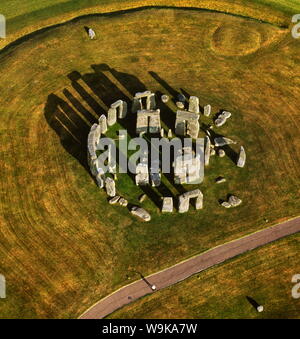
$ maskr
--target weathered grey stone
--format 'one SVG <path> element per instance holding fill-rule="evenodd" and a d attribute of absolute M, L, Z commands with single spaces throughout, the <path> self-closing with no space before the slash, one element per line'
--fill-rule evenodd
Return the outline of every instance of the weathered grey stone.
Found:
<path fill-rule="evenodd" d="M 239 155 L 238 159 L 237 164 L 238 167 L 243 168 L 245 166 L 246 160 L 246 154 L 245 150 L 243 146 L 241 146 Z"/>
<path fill-rule="evenodd" d="M 108 177 L 105 180 L 105 185 L 106 191 L 108 196 L 113 197 L 116 195 L 115 181 L 112 178 Z"/>
<path fill-rule="evenodd" d="M 142 100 L 137 98 L 133 98 L 132 109 L 132 113 L 137 113 L 137 111 L 142 110 Z"/>
<path fill-rule="evenodd" d="M 218 117 L 215 121 L 215 125 L 218 127 L 220 127 L 226 123 L 227 119 L 231 117 L 231 113 L 227 111 L 223 111 Z"/>
<path fill-rule="evenodd" d="M 104 187 L 105 181 L 105 176 L 102 174 L 98 173 L 96 176 L 96 180 L 99 187 L 102 188 Z"/>
<path fill-rule="evenodd" d="M 162 213 L 172 213 L 173 211 L 173 198 L 171 197 L 165 197 L 163 198 Z"/>
<path fill-rule="evenodd" d="M 120 206 L 125 207 L 128 205 L 128 202 L 125 198 L 121 197 L 118 202 Z"/>
<path fill-rule="evenodd" d="M 148 166 L 147 159 L 141 159 L 145 161 L 138 164 L 137 163 L 136 171 L 135 182 L 136 180 L 136 185 L 139 185 L 144 186 L 149 184 L 149 171 Z"/>
<path fill-rule="evenodd" d="M 121 119 L 125 118 L 127 114 L 127 104 L 126 102 L 122 100 L 119 100 L 115 102 L 111 105 L 111 108 L 116 109 L 117 111 L 118 118 Z"/>
<path fill-rule="evenodd" d="M 163 103 L 167 103 L 169 100 L 169 96 L 164 94 L 164 95 L 161 96 L 161 99 Z"/>
<path fill-rule="evenodd" d="M 148 133 L 147 132 L 155 134 L 159 134 L 161 130 L 160 109 L 156 109 L 158 110 L 141 110 L 137 112 L 137 119 L 136 130 L 137 134 L 138 134 L 142 132 Z"/>
<path fill-rule="evenodd" d="M 105 134 L 107 132 L 108 128 L 107 123 L 107 119 L 105 115 L 103 113 L 99 118 L 98 123 L 99 121 L 99 125 L 101 129 L 101 133 Z"/>
<path fill-rule="evenodd" d="M 262 305 L 258 305 L 260 306 L 257 306 L 257 312 L 259 312 L 260 313 L 264 311 L 264 307 Z"/>
<path fill-rule="evenodd" d="M 236 144 L 236 142 L 228 138 L 224 137 L 217 137 L 214 139 L 214 143 L 216 147 L 220 147 L 231 144 Z"/>
<path fill-rule="evenodd" d="M 180 101 L 178 101 L 177 100 L 176 105 L 179 109 L 184 109 L 185 107 L 184 103 Z"/>
<path fill-rule="evenodd" d="M 146 194 L 142 194 L 139 199 L 139 202 L 142 203 L 146 200 L 147 196 Z"/>
<path fill-rule="evenodd" d="M 6 298 L 6 280 L 4 275 L 0 274 L 0 298 Z M 1 30 L 0 33 L 1 35 Z M 1 17 L 1 14 L 0 16 Z M 0 19 L 1 21 L 1 18 Z M 0 23 L 1 25 L 1 22 Z"/>
<path fill-rule="evenodd" d="M 219 177 L 216 179 L 216 183 L 218 184 L 226 182 L 226 179 L 223 177 Z"/>
<path fill-rule="evenodd" d="M 175 184 L 198 184 L 202 182 L 204 178 L 204 139 L 197 139 L 197 146 L 198 150 L 196 155 L 193 151 L 191 147 L 183 147 L 183 149 L 178 151 L 175 155 L 174 164 L 174 180 Z"/>
<path fill-rule="evenodd" d="M 200 116 L 197 114 L 191 112 L 178 110 L 176 114 L 175 131 L 177 135 L 185 136 L 189 136 L 194 139 L 197 139 L 198 137 L 200 126 L 199 121 L 198 121 Z"/>
<path fill-rule="evenodd" d="M 117 119 L 117 109 L 115 108 L 109 108 L 108 112 L 107 121 L 108 126 L 112 126 L 116 123 Z"/>
<path fill-rule="evenodd" d="M 211 113 L 211 104 L 210 106 L 209 104 L 205 106 L 204 109 L 204 116 L 205 116 L 209 117 Z"/>
<path fill-rule="evenodd" d="M 218 156 L 222 158 L 223 157 L 226 155 L 225 151 L 223 149 L 219 149 L 218 152 Z"/>
<path fill-rule="evenodd" d="M 149 110 L 155 110 L 156 108 L 156 104 L 155 95 L 156 94 L 152 93 L 148 96 L 147 95 L 146 104 L 146 109 Z"/>
<path fill-rule="evenodd" d="M 164 138 L 164 130 L 162 127 L 160 133 L 161 138 Z"/>
<path fill-rule="evenodd" d="M 208 166 L 209 164 L 210 157 L 211 151 L 211 142 L 209 137 L 207 135 L 205 138 L 205 166 Z"/>
<path fill-rule="evenodd" d="M 109 204 L 113 205 L 117 203 L 121 197 L 117 195 L 118 196 L 115 196 L 109 200 Z"/>
<path fill-rule="evenodd" d="M 173 136 L 172 129 L 169 129 L 168 132 L 168 137 L 170 140 Z"/>
<path fill-rule="evenodd" d="M 242 202 L 242 200 L 237 197 L 233 195 L 231 195 L 228 200 L 228 203 L 233 207 L 239 206 Z"/>
<path fill-rule="evenodd" d="M 231 204 L 225 201 L 224 202 L 223 201 L 221 205 L 226 208 L 231 208 Z"/>
<path fill-rule="evenodd" d="M 133 208 L 132 206 L 131 213 L 134 215 L 140 218 L 145 221 L 149 221 L 151 220 L 151 216 L 145 209 L 135 206 Z"/>
<path fill-rule="evenodd" d="M 191 191 L 190 191 L 183 194 L 179 196 L 179 213 L 184 213 L 188 211 L 189 207 L 190 199 L 195 198 L 196 198 L 196 209 L 202 209 L 203 207 L 203 196 L 202 192 L 198 189 L 195 190 Z"/>
<path fill-rule="evenodd" d="M 188 111 L 198 114 L 199 114 L 200 111 L 199 106 L 199 98 L 195 96 L 191 96 L 189 99 L 189 107 Z"/>

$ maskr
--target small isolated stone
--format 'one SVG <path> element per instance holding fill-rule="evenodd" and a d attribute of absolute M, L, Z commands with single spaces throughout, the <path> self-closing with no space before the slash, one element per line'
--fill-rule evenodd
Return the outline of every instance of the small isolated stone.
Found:
<path fill-rule="evenodd" d="M 184 107 L 185 107 L 183 102 L 179 101 L 178 102 L 177 100 L 176 105 L 179 109 L 184 109 Z"/>
<path fill-rule="evenodd" d="M 109 200 L 109 204 L 113 205 L 117 203 L 119 201 L 120 197 L 121 196 L 117 196 L 113 197 L 113 198 Z"/>
<path fill-rule="evenodd" d="M 161 96 L 161 99 L 163 103 L 167 103 L 169 100 L 169 96 L 164 94 L 164 95 Z"/>
<path fill-rule="evenodd" d="M 145 221 L 149 221 L 151 220 L 151 216 L 145 209 L 135 206 L 133 208 L 132 206 L 131 213 L 134 215 L 140 218 Z"/>
<path fill-rule="evenodd" d="M 164 138 L 164 130 L 162 127 L 160 133 L 161 138 Z"/>
<path fill-rule="evenodd" d="M 223 149 L 219 149 L 218 154 L 219 157 L 224 157 L 225 155 L 225 151 Z"/>
<path fill-rule="evenodd" d="M 172 130 L 170 128 L 168 131 L 168 137 L 170 140 L 173 136 Z"/>
<path fill-rule="evenodd" d="M 215 149 L 211 148 L 210 151 L 210 156 L 214 156 L 216 153 Z"/>
<path fill-rule="evenodd" d="M 216 179 L 216 183 L 218 184 L 226 182 L 226 179 L 223 177 L 219 177 Z"/>
<path fill-rule="evenodd" d="M 263 312 L 264 308 L 262 305 L 260 305 L 257 307 L 257 311 L 260 313 Z"/>
<path fill-rule="evenodd" d="M 223 201 L 221 205 L 226 208 L 231 208 L 231 204 L 225 201 L 224 202 Z"/>
<path fill-rule="evenodd" d="M 145 201 L 147 197 L 147 195 L 146 194 L 142 194 L 139 199 L 140 204 L 141 203 Z"/>
<path fill-rule="evenodd" d="M 242 202 L 242 200 L 237 197 L 233 195 L 231 195 L 228 200 L 228 203 L 233 207 L 239 206 Z"/>
<path fill-rule="evenodd" d="M 128 205 L 128 201 L 124 198 L 123 197 L 119 199 L 119 202 L 120 206 L 125 207 Z"/>

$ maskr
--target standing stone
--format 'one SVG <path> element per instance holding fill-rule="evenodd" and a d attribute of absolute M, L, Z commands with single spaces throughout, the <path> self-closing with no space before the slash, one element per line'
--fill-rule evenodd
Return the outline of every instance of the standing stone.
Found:
<path fill-rule="evenodd" d="M 183 104 L 186 100 L 186 99 L 185 95 L 184 95 L 180 93 L 179 93 L 177 97 L 178 101 L 183 102 Z"/>
<path fill-rule="evenodd" d="M 203 208 L 203 195 L 201 191 L 196 199 L 195 209 L 196 208 L 198 210 Z"/>
<path fill-rule="evenodd" d="M 167 103 L 169 100 L 169 96 L 164 94 L 164 95 L 161 96 L 161 100 L 163 103 Z"/>
<path fill-rule="evenodd" d="M 125 198 L 121 197 L 118 202 L 120 206 L 125 207 L 127 207 L 128 203 L 128 202 Z"/>
<path fill-rule="evenodd" d="M 146 200 L 147 196 L 146 194 L 142 194 L 139 198 L 139 202 L 142 203 Z"/>
<path fill-rule="evenodd" d="M 173 198 L 171 197 L 164 197 L 163 200 L 162 213 L 172 213 L 173 211 Z"/>
<path fill-rule="evenodd" d="M 105 185 L 106 191 L 108 196 L 113 197 L 116 195 L 115 181 L 112 178 L 108 177 L 105 180 Z"/>
<path fill-rule="evenodd" d="M 189 209 L 189 198 L 187 197 L 183 194 L 184 195 L 179 196 L 179 213 L 186 213 Z"/>
<path fill-rule="evenodd" d="M 108 129 L 107 124 L 107 119 L 105 115 L 103 113 L 99 118 L 99 123 L 101 130 L 101 131 L 104 135 L 106 133 Z"/>
<path fill-rule="evenodd" d="M 198 114 L 199 114 L 200 110 L 199 109 L 199 98 L 195 96 L 191 96 L 189 99 L 189 107 L 188 111 Z"/>
<path fill-rule="evenodd" d="M 99 188 L 103 188 L 105 183 L 105 176 L 102 174 L 98 173 L 96 176 L 96 180 L 99 187 Z"/>
<path fill-rule="evenodd" d="M 162 128 L 160 132 L 161 139 L 162 138 L 164 138 L 164 129 Z"/>
<path fill-rule="evenodd" d="M 241 168 L 243 168 L 245 166 L 246 158 L 246 154 L 245 150 L 243 146 L 241 146 L 239 156 L 237 163 L 237 166 Z"/>
<path fill-rule="evenodd" d="M 209 104 L 205 106 L 204 109 L 204 116 L 205 116 L 209 117 L 211 113 L 211 104 L 210 106 Z"/>
<path fill-rule="evenodd" d="M 205 161 L 205 166 L 208 166 L 209 164 L 211 149 L 211 144 L 210 139 L 207 135 L 205 138 L 205 157 L 204 155 Z"/>
<path fill-rule="evenodd" d="M 109 108 L 108 113 L 107 122 L 108 126 L 112 126 L 116 123 L 117 119 L 117 109 L 115 108 Z"/>
<path fill-rule="evenodd" d="M 137 113 L 137 111 L 142 110 L 142 99 L 137 98 L 133 98 L 132 109 L 132 113 Z"/>
<path fill-rule="evenodd" d="M 168 131 L 168 137 L 170 140 L 173 136 L 172 131 L 170 128 Z"/>
<path fill-rule="evenodd" d="M 154 110 L 156 109 L 156 105 L 155 94 L 153 93 L 150 94 L 152 95 L 147 96 L 146 103 L 146 109 L 149 110 Z"/>

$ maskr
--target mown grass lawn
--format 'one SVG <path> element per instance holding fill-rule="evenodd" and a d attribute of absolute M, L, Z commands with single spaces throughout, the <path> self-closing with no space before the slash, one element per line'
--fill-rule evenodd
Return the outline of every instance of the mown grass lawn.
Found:
<path fill-rule="evenodd" d="M 299 272 L 299 235 L 293 235 L 240 256 L 216 267 L 203 272 L 173 286 L 141 299 L 113 313 L 109 318 L 134 319 L 138 318 L 153 319 L 199 319 L 214 319 L 219 318 L 224 319 L 259 318 L 299 319 L 300 315 L 299 311 L 300 303 L 299 299 L 292 298 L 291 290 L 294 285 L 291 281 L 293 276 Z M 247 297 L 264 306 L 264 312 L 258 313 Z"/>
<path fill-rule="evenodd" d="M 135 270 L 147 275 L 214 246 L 268 226 L 273 223 L 299 214 L 299 164 L 300 160 L 299 125 L 299 42 L 291 38 L 289 30 L 251 20 L 223 14 L 192 10 L 152 9 L 117 16 L 89 17 L 38 34 L 19 45 L 6 50 L 0 57 L 1 76 L 0 83 L 1 96 L 0 149 L 1 182 L 0 231 L 1 269 L 7 280 L 8 298 L 0 303 L 0 317 L 76 317 L 95 301 L 136 278 Z M 105 193 L 97 188 L 86 167 L 86 137 L 91 125 L 115 99 L 126 98 L 145 88 L 173 96 L 181 89 L 191 95 L 199 95 L 201 105 L 212 104 L 214 114 L 224 107 L 232 112 L 233 116 L 228 124 L 220 129 L 220 133 L 235 140 L 246 148 L 248 160 L 243 170 L 237 168 L 229 157 L 212 159 L 201 188 L 204 194 L 204 210 L 197 212 L 193 209 L 186 215 L 161 215 L 155 201 L 147 200 L 144 206 L 152 212 L 151 223 L 141 223 L 122 208 L 108 205 Z M 142 191 L 134 186 L 128 177 L 118 181 L 120 191 L 134 203 Z M 225 198 L 228 193 L 233 193 L 243 198 L 243 204 L 237 209 L 225 210 L 220 207 L 218 200 Z M 97 39 L 90 42 L 83 27 L 92 26 L 97 34 Z M 213 183 L 218 175 L 225 175 L 228 181 L 219 187 Z M 169 121 L 171 111 L 165 108 L 165 123 Z M 253 36 L 255 40 L 243 39 L 243 34 Z M 212 120 L 202 118 L 202 123 L 207 124 Z"/>

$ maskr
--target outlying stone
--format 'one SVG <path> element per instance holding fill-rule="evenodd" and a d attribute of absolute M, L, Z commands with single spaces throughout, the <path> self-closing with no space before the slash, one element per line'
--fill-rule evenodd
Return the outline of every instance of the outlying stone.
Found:
<path fill-rule="evenodd" d="M 223 183 L 227 181 L 226 180 L 224 177 L 219 177 L 215 180 L 217 184 Z"/>
<path fill-rule="evenodd" d="M 217 137 L 214 139 L 214 143 L 216 147 L 220 147 L 225 146 L 231 144 L 236 144 L 236 142 L 228 138 L 224 137 Z"/>
<path fill-rule="evenodd" d="M 171 197 L 165 197 L 163 198 L 162 213 L 169 213 L 173 212 L 173 198 Z"/>
<path fill-rule="evenodd" d="M 231 205 L 233 207 L 239 206 L 242 202 L 242 200 L 237 197 L 233 195 L 231 195 L 228 200 L 228 201 Z"/>
<path fill-rule="evenodd" d="M 219 127 L 223 125 L 224 125 L 227 120 L 231 115 L 231 113 L 227 111 L 223 111 L 218 117 L 215 121 L 215 125 L 218 127 Z"/>
<path fill-rule="evenodd" d="M 149 221 L 151 220 L 151 216 L 145 209 L 135 206 L 133 208 L 132 206 L 131 213 L 134 215 L 140 218 L 145 221 Z"/>
<path fill-rule="evenodd" d="M 239 155 L 237 163 L 237 166 L 243 168 L 245 166 L 246 160 L 246 154 L 245 150 L 243 146 L 241 146 Z"/>
<path fill-rule="evenodd" d="M 222 204 L 221 205 L 226 208 L 236 207 L 240 205 L 242 202 L 242 200 L 237 197 L 233 195 L 231 195 L 228 200 L 226 203 L 226 201 L 222 202 Z"/>

